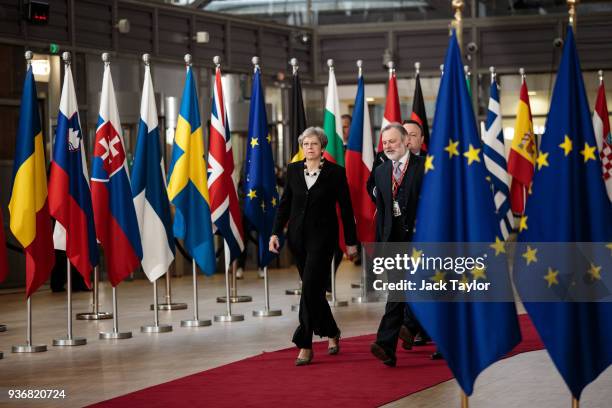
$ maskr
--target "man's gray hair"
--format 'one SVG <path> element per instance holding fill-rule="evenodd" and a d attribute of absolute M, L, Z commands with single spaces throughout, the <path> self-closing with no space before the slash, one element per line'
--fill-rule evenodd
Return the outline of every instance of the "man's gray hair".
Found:
<path fill-rule="evenodd" d="M 401 133 L 401 140 L 405 140 L 408 135 L 408 133 L 404 127 L 400 123 L 396 122 L 393 122 L 388 124 L 382 129 L 381 134 L 381 136 L 385 132 L 389 130 L 394 129 Z"/>
<path fill-rule="evenodd" d="M 308 137 L 313 137 L 313 136 L 318 138 L 322 148 L 324 150 L 328 143 L 328 139 L 323 129 L 319 127 L 312 126 L 304 130 L 302 134 L 298 138 L 298 143 L 300 147 L 302 147 L 304 139 Z"/>

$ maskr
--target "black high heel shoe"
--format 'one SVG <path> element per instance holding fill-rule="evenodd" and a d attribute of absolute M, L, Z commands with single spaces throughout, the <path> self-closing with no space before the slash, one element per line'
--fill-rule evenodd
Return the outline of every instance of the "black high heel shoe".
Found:
<path fill-rule="evenodd" d="M 340 333 L 338 333 L 338 335 L 333 338 L 336 340 L 336 346 L 328 347 L 328 354 L 331 355 L 336 355 L 339 353 L 340 347 L 340 342 L 339 344 L 340 338 Z"/>
<path fill-rule="evenodd" d="M 311 348 L 309 357 L 305 358 L 299 358 L 301 357 L 296 358 L 295 363 L 296 366 L 302 366 L 310 364 L 313 358 L 314 354 L 313 350 Z"/>

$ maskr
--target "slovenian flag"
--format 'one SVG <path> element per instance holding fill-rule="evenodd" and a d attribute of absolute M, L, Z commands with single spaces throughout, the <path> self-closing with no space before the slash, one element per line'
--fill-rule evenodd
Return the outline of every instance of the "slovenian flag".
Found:
<path fill-rule="evenodd" d="M 90 275 L 92 270 L 98 263 L 98 251 L 93 216 L 93 212 L 86 159 L 83 147 L 83 138 L 78 111 L 78 107 L 70 64 L 66 64 L 63 87 L 60 102 L 49 182 L 49 201 L 50 213 L 57 221 L 55 226 L 54 239 L 55 248 L 65 250 L 67 256 L 71 263 L 81 274 L 87 286 L 91 288 Z"/>
<path fill-rule="evenodd" d="M 142 267 L 151 283 L 165 274 L 174 259 L 174 239 L 171 226 L 171 215 L 165 180 L 165 169 L 161 154 L 158 118 L 150 69 L 146 64 L 140 111 L 140 120 L 138 130 L 138 136 L 132 173 L 132 192 L 142 245 L 143 254 Z"/>
<path fill-rule="evenodd" d="M 98 121 L 95 140 L 91 184 L 95 225 L 97 236 L 104 250 L 109 279 L 114 288 L 139 266 L 142 256 L 142 249 L 137 220 L 131 191 L 121 127 L 110 69 L 110 65 L 107 62 L 104 72 Z"/>

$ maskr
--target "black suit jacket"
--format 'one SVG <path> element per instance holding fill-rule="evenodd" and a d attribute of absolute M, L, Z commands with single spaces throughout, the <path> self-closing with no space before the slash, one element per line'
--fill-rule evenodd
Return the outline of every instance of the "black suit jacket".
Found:
<path fill-rule="evenodd" d="M 288 164 L 285 188 L 278 209 L 272 234 L 280 235 L 288 222 L 288 242 L 291 249 L 297 248 L 307 251 L 328 248 L 332 250 L 338 246 L 338 224 L 336 212 L 336 202 L 340 207 L 346 245 L 356 245 L 357 240 L 356 235 L 355 223 L 346 176 L 344 168 L 326 160 L 320 174 L 314 185 L 308 190 L 304 174 L 304 161 Z"/>
<path fill-rule="evenodd" d="M 409 158 L 408 167 L 396 199 L 399 203 L 402 214 L 396 222 L 400 222 L 405 232 L 404 236 L 402 240 L 411 241 L 413 232 L 420 190 L 424 173 L 424 158 L 410 153 Z M 379 242 L 386 242 L 392 239 L 391 234 L 393 226 L 393 207 L 392 184 L 391 180 L 393 165 L 390 159 L 377 167 L 375 174 L 375 185 L 377 190 L 376 199 L 376 240 Z"/>
<path fill-rule="evenodd" d="M 378 152 L 374 159 L 372 170 L 368 179 L 366 186 L 367 192 L 373 202 L 376 203 L 376 200 L 374 192 L 375 182 L 375 177 L 374 177 L 376 170 L 380 165 L 389 160 L 384 152 Z"/>

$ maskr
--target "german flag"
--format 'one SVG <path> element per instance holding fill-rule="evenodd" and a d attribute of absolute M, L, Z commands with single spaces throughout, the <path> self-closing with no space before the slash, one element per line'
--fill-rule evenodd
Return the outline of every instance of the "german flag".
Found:
<path fill-rule="evenodd" d="M 50 214 L 48 206 L 46 168 L 42 131 L 38 108 L 36 88 L 31 66 L 29 66 L 26 75 L 22 97 L 14 163 L 9 209 L 10 215 L 10 228 L 15 237 L 24 248 L 26 257 L 26 296 L 30 297 L 49 277 L 55 261 Z"/>

